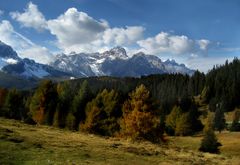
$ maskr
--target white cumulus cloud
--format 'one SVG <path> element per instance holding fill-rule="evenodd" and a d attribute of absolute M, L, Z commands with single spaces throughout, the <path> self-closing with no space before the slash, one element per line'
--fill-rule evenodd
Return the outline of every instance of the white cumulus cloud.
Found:
<path fill-rule="evenodd" d="M 148 39 L 141 40 L 137 42 L 140 47 L 141 51 L 153 54 L 169 53 L 178 55 L 185 54 L 191 54 L 200 50 L 205 50 L 207 49 L 209 44 L 210 44 L 210 41 L 206 40 L 195 40 L 191 39 L 184 35 L 174 35 L 169 33 L 163 32 L 160 33 L 156 35 L 157 36 L 146 38 Z"/>
<path fill-rule="evenodd" d="M 111 28 L 106 20 L 97 20 L 91 17 L 86 13 L 78 11 L 76 8 L 69 8 L 66 12 L 55 19 L 49 20 L 47 21 L 48 25 L 48 29 L 50 30 L 51 34 L 55 35 L 57 39 L 57 45 L 63 50 L 67 53 L 72 51 L 79 52 L 94 52 L 108 49 L 110 47 L 120 45 L 127 45 L 135 43 L 138 40 L 142 38 L 143 34 L 144 28 L 140 26 L 128 26 L 124 28 Z"/>
<path fill-rule="evenodd" d="M 108 28 L 108 24 L 107 22 L 102 20 L 98 21 L 87 15 L 86 13 L 77 11 L 77 9 L 75 8 L 70 8 L 63 14 L 58 17 L 59 18 L 53 19 L 48 21 L 48 28 L 52 34 L 56 36 L 61 47 L 65 48 L 66 47 L 79 44 L 85 44 L 93 41 L 97 39 L 98 39 L 99 35 Z"/>
<path fill-rule="evenodd" d="M 47 28 L 47 26 L 45 18 L 41 12 L 38 9 L 37 5 L 36 5 L 31 2 L 29 3 L 28 3 L 27 7 L 24 11 L 23 13 L 17 12 L 19 11 L 13 12 L 11 12 L 10 15 L 13 19 L 17 20 L 22 26 L 27 27 L 31 27 L 39 31 L 41 31 Z"/>
<path fill-rule="evenodd" d="M 108 45 L 112 44 L 117 45 L 127 45 L 135 43 L 137 41 L 143 37 L 143 33 L 145 29 L 143 27 L 139 26 L 128 26 L 125 28 L 108 28 L 108 29 L 104 31 L 102 39 L 104 43 L 104 44 Z"/>

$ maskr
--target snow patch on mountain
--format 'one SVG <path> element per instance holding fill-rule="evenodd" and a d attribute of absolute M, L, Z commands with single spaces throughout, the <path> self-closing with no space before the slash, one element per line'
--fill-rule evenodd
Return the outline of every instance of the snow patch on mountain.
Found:
<path fill-rule="evenodd" d="M 7 59 L 4 60 L 9 64 L 15 64 L 19 61 L 18 60 L 11 58 Z"/>
<path fill-rule="evenodd" d="M 1 69 L 5 66 L 11 64 L 15 64 L 19 61 L 18 60 L 11 58 L 0 58 L 0 69 Z"/>

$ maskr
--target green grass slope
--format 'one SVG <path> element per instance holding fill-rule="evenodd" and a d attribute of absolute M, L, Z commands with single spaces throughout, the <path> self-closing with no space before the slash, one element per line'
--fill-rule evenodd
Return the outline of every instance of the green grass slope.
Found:
<path fill-rule="evenodd" d="M 232 152 L 234 156 L 230 156 L 226 154 L 222 155 L 217 155 L 205 153 L 201 153 L 197 151 L 197 147 L 200 142 L 200 137 L 195 137 L 169 138 L 171 140 L 166 144 L 157 145 L 146 142 L 129 142 L 129 141 L 116 138 L 105 138 L 93 135 L 84 134 L 79 132 L 72 132 L 51 127 L 43 126 L 33 126 L 24 124 L 18 121 L 11 120 L 0 118 L 0 165 L 15 164 L 40 164 L 38 165 L 47 164 L 101 164 L 135 164 L 140 165 L 145 164 L 149 164 L 153 165 L 158 164 L 185 164 L 231 164 L 238 161 L 235 157 L 239 148 L 235 148 L 228 142 L 224 148 L 224 152 Z M 226 136 L 222 134 L 224 141 L 228 141 L 236 136 L 235 134 Z M 224 145 L 226 144 L 221 141 Z"/>

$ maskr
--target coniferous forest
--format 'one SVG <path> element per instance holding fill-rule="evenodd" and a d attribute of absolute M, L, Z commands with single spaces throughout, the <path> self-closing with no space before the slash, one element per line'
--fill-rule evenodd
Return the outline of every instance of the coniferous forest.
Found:
<path fill-rule="evenodd" d="M 167 135 L 176 136 L 180 136 L 193 135 L 202 131 L 205 133 L 200 150 L 210 152 L 217 152 L 217 147 L 220 146 L 214 134 L 214 130 L 221 132 L 226 128 L 224 116 L 225 112 L 233 111 L 240 106 L 240 60 L 236 58 L 231 62 L 227 62 L 221 66 L 216 66 L 206 74 L 197 71 L 191 76 L 179 74 L 170 74 L 143 76 L 139 78 L 92 77 L 60 82 L 54 82 L 50 80 L 43 80 L 36 88 L 29 90 L 21 90 L 0 88 L 0 116 L 12 119 L 20 120 L 29 124 L 44 125 L 48 125 L 74 131 L 80 131 L 103 136 L 115 136 L 137 140 L 146 140 L 155 143 L 164 142 Z M 199 110 L 200 104 L 208 105 L 210 111 L 215 113 L 211 121 L 204 123 L 200 120 L 200 116 L 206 116 L 206 112 Z M 239 131 L 239 112 L 235 111 L 234 118 L 230 130 L 235 131 Z M 214 141 L 214 143 L 210 141 L 210 144 L 214 144 L 213 148 L 209 148 L 208 139 Z"/>

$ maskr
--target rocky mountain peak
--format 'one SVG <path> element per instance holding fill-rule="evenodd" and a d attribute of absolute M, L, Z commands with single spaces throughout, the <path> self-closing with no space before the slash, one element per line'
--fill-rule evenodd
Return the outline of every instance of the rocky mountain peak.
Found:
<path fill-rule="evenodd" d="M 104 53 L 101 54 L 105 57 L 109 57 L 113 59 L 117 58 L 124 59 L 128 58 L 126 51 L 123 47 L 118 46 L 116 47 L 115 47 L 111 49 L 109 51 L 105 51 Z"/>
<path fill-rule="evenodd" d="M 17 54 L 12 48 L 12 47 L 6 44 L 1 41 L 0 42 L 0 57 L 2 58 L 6 58 L 19 59 L 19 58 Z"/>

